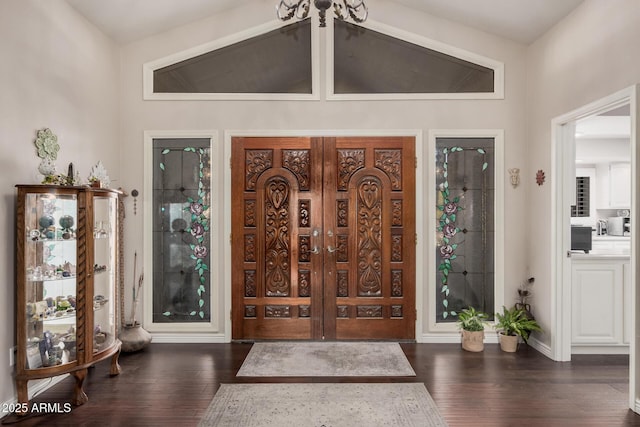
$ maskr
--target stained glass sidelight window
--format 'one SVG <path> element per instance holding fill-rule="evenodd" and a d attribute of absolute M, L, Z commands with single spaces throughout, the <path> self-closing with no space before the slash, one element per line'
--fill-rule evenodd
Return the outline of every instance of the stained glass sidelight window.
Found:
<path fill-rule="evenodd" d="M 492 315 L 495 311 L 494 295 L 495 219 L 494 213 L 495 187 L 495 144 L 493 138 L 436 138 L 436 273 L 437 277 L 436 294 L 436 322 L 455 322 L 459 311 L 470 306 Z"/>
<path fill-rule="evenodd" d="M 211 317 L 210 296 L 210 217 L 211 203 L 210 180 L 210 139 L 153 139 L 153 323 L 164 323 L 209 322 Z"/>

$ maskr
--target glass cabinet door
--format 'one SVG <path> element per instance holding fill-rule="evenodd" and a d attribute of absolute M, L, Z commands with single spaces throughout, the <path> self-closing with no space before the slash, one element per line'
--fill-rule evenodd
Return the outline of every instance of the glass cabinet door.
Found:
<path fill-rule="evenodd" d="M 26 369 L 33 369 L 55 366 L 73 362 L 77 359 L 76 350 L 76 292 L 77 288 L 76 273 L 77 252 L 76 229 L 78 214 L 78 204 L 76 195 L 28 193 L 25 198 L 25 227 L 24 264 L 26 271 L 18 273 L 25 275 L 26 332 Z"/>
<path fill-rule="evenodd" d="M 111 346 L 114 342 L 116 335 L 115 293 L 116 279 L 116 267 L 117 245 L 115 225 L 117 220 L 117 198 L 111 197 L 102 197 L 95 195 L 93 199 L 94 243 L 93 290 L 93 352 L 97 353 Z"/>

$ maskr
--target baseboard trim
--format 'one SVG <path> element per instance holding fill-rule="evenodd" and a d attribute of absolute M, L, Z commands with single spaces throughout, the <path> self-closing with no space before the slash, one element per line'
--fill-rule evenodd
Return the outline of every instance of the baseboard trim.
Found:
<path fill-rule="evenodd" d="M 420 341 L 418 342 L 425 343 L 440 343 L 459 344 L 461 341 L 460 333 L 443 333 L 439 334 L 433 333 L 422 334 Z M 530 337 L 528 341 L 528 345 L 545 356 L 553 360 L 551 350 L 549 346 L 532 337 Z M 485 335 L 484 344 L 499 344 L 498 334 L 492 331 L 485 331 Z"/>
<path fill-rule="evenodd" d="M 419 341 L 421 343 L 438 343 L 461 344 L 461 336 L 459 332 L 450 332 L 448 333 L 430 333 L 422 334 Z M 498 337 L 496 333 L 489 331 L 485 331 L 485 335 L 484 344 L 498 344 Z"/>
<path fill-rule="evenodd" d="M 550 346 L 540 341 L 533 337 L 528 338 L 528 345 L 536 350 L 548 358 L 552 360 L 554 360 L 552 356 L 552 352 Z"/>
<path fill-rule="evenodd" d="M 190 334 L 180 333 L 151 333 L 153 343 L 229 343 L 224 334 L 200 334 L 194 333 Z M 459 344 L 461 341 L 460 332 L 452 332 L 448 333 L 429 333 L 420 335 L 418 342 L 423 343 Z M 552 360 L 550 347 L 534 338 L 530 338 L 528 342 L 529 345 Z M 487 344 L 499 344 L 498 334 L 491 331 L 485 331 L 485 338 L 484 342 Z"/>
<path fill-rule="evenodd" d="M 228 343 L 224 334 L 218 334 L 176 333 L 151 333 L 153 343 Z"/>
<path fill-rule="evenodd" d="M 629 346 L 584 346 L 572 346 L 571 351 L 572 354 L 596 354 L 619 355 L 629 355 Z"/>

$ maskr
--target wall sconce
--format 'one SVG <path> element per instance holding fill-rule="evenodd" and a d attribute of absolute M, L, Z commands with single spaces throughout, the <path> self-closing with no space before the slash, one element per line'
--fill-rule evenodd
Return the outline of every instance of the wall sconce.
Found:
<path fill-rule="evenodd" d="M 511 185 L 515 188 L 519 185 L 520 181 L 520 177 L 519 172 L 520 174 L 520 169 L 518 168 L 509 168 L 508 171 L 510 175 L 510 179 Z"/>

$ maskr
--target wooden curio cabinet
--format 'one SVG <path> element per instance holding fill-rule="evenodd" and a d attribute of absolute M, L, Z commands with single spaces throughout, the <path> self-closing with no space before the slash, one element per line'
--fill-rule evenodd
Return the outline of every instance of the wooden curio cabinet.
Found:
<path fill-rule="evenodd" d="M 120 195 L 118 191 L 97 188 L 38 185 L 17 185 L 17 229 L 16 260 L 17 334 L 16 385 L 20 407 L 28 407 L 28 381 L 56 376 L 69 373 L 75 377 L 76 383 L 72 403 L 79 406 L 88 400 L 83 390 L 83 383 L 89 367 L 105 359 L 111 358 L 110 375 L 117 375 L 120 369 L 118 362 L 121 343 L 117 337 L 118 303 L 117 289 L 119 269 L 118 199 Z"/>

